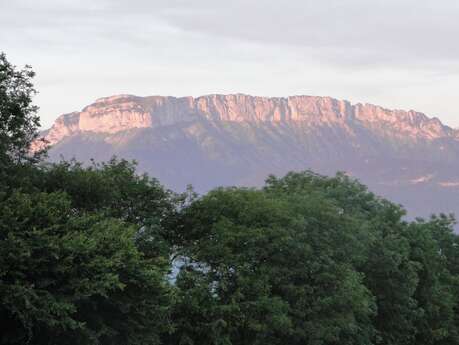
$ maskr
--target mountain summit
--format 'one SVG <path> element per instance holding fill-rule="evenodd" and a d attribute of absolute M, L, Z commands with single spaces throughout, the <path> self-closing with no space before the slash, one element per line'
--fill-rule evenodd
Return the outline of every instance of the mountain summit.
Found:
<path fill-rule="evenodd" d="M 356 104 L 328 97 L 300 96 L 267 98 L 238 94 L 179 98 L 158 96 L 142 97 L 123 95 L 101 98 L 81 111 L 60 116 L 49 130 L 42 133 L 51 146 L 50 159 L 68 158 L 106 160 L 113 155 L 138 161 L 140 169 L 151 174 L 173 189 L 182 190 L 189 183 L 201 192 L 220 185 L 258 185 L 269 174 L 283 174 L 290 170 L 310 169 L 323 174 L 333 174 L 337 171 L 343 171 L 360 179 L 378 193 L 406 206 L 412 216 L 426 216 L 433 212 L 459 212 L 459 131 L 442 124 L 439 120 L 414 111 L 390 110 L 370 104 Z"/>

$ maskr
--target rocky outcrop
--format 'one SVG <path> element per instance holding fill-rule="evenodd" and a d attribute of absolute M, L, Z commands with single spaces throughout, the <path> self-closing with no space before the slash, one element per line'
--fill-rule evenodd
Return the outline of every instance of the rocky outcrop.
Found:
<path fill-rule="evenodd" d="M 444 137 L 459 138 L 458 134 L 435 118 L 431 119 L 424 114 L 413 111 L 388 110 L 371 104 L 359 104 L 353 105 L 346 101 L 338 100 L 328 97 L 296 96 L 285 98 L 276 98 L 256 97 L 240 94 L 231 95 L 209 95 L 196 98 L 190 97 L 177 98 L 156 96 L 146 97 L 138 97 L 130 95 L 121 95 L 102 98 L 78 112 L 62 115 L 44 136 L 50 145 L 54 145 L 64 138 L 80 132 L 113 133 L 139 128 L 150 128 L 173 125 L 184 122 L 203 120 L 213 122 L 230 122 L 253 123 L 263 122 L 282 123 L 300 122 L 312 126 L 340 125 L 352 132 L 353 127 L 362 126 L 383 134 L 385 133 L 395 137 L 432 140 Z"/>

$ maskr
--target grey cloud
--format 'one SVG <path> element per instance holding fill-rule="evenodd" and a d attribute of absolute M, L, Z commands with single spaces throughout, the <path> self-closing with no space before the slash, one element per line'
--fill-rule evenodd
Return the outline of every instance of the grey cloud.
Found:
<path fill-rule="evenodd" d="M 304 0 L 274 1 L 233 0 L 228 2 L 204 0 L 195 2 L 175 1 L 162 8 L 161 15 L 172 24 L 186 30 L 198 31 L 213 36 L 224 36 L 276 45 L 289 45 L 308 49 L 318 56 L 336 57 L 337 63 L 343 57 L 357 63 L 376 61 L 393 63 L 409 61 L 427 61 L 459 58 L 459 46 L 454 43 L 459 33 L 459 3 L 454 0 L 402 0 L 369 1 L 365 0 L 324 0 L 320 1 Z"/>
<path fill-rule="evenodd" d="M 125 41 L 143 41 L 146 35 L 160 25 L 165 29 L 207 35 L 209 39 L 230 38 L 236 40 L 268 45 L 289 46 L 300 54 L 342 65 L 404 64 L 435 63 L 445 60 L 455 60 L 459 58 L 459 45 L 454 43 L 459 34 L 459 3 L 455 0 L 320 0 L 290 0 L 286 1 L 272 0 L 238 0 L 226 1 L 204 0 L 131 0 L 66 1 L 44 0 L 39 2 L 28 0 L 20 0 L 0 11 L 0 27 L 16 27 L 20 29 L 40 27 L 58 30 L 79 41 L 85 35 L 92 34 L 94 39 L 113 40 L 125 37 Z"/>

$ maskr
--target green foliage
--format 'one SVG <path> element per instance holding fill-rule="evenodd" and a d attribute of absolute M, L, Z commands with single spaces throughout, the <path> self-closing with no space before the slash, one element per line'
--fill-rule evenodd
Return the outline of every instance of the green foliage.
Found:
<path fill-rule="evenodd" d="M 47 192 L 64 191 L 69 195 L 73 207 L 81 213 L 94 212 L 102 213 L 107 217 L 113 217 L 136 225 L 137 231 L 136 237 L 139 248 L 151 257 L 160 256 L 168 256 L 171 251 L 166 241 L 170 235 L 168 229 L 170 223 L 174 221 L 177 209 L 176 204 L 181 198 L 164 189 L 157 180 L 146 175 L 137 175 L 135 170 L 136 164 L 114 158 L 108 162 L 98 164 L 94 163 L 87 167 L 75 161 L 67 162 L 45 166 L 41 171 L 39 180 L 34 185 L 40 185 L 40 189 Z"/>
<path fill-rule="evenodd" d="M 64 193 L 39 193 L 31 195 L 15 193 L 0 205 L 0 232 L 1 236 L 0 249 L 0 312 L 2 324 L 8 326 L 1 342 L 5 344 L 31 343 L 36 344 L 149 344 L 158 342 L 159 324 L 167 328 L 168 289 L 164 281 L 165 265 L 160 266 L 147 258 L 137 249 L 133 240 L 137 229 L 121 221 L 96 214 L 80 216 L 75 214 L 68 196 Z"/>
<path fill-rule="evenodd" d="M 363 185 L 341 173 L 330 178 L 307 172 L 291 173 L 281 179 L 271 176 L 262 190 L 233 188 L 215 190 L 195 200 L 182 211 L 180 255 L 184 263 L 177 279 L 178 297 L 174 310 L 174 319 L 178 326 L 172 344 L 213 344 L 222 342 L 234 344 L 458 344 L 458 237 L 452 231 L 453 218 L 443 216 L 427 221 L 420 220 L 409 223 L 403 220 L 405 213 L 402 208 L 372 194 Z"/>
<path fill-rule="evenodd" d="M 301 198 L 277 197 L 257 190 L 221 189 L 210 193 L 193 204 L 185 212 L 186 228 L 192 230 L 187 234 L 190 245 L 185 246 L 184 255 L 192 260 L 178 278 L 179 287 L 183 279 L 190 284 L 190 275 L 196 279 L 200 277 L 197 286 L 189 285 L 188 290 L 205 288 L 207 292 L 196 295 L 212 296 L 211 313 L 205 312 L 210 318 L 203 323 L 209 325 L 213 319 L 222 320 L 223 334 L 218 334 L 218 338 L 225 337 L 233 344 L 289 343 L 332 344 L 342 344 L 369 343 L 372 333 L 369 320 L 375 312 L 373 298 L 362 282 L 363 277 L 352 269 L 350 247 L 340 249 L 342 243 L 348 243 L 350 234 L 346 228 L 350 224 L 334 205 L 318 197 Z M 195 339 L 194 343 L 203 343 L 203 339 Z M 190 334 L 185 334 L 181 337 L 192 338 Z M 190 303 L 187 297 L 183 303 Z"/>
<path fill-rule="evenodd" d="M 135 165 L 126 161 L 114 159 L 107 163 L 85 167 L 75 162 L 64 162 L 57 164 L 38 164 L 39 155 L 30 155 L 31 142 L 37 137 L 38 119 L 30 98 L 35 94 L 31 81 L 34 75 L 29 66 L 19 72 L 0 54 L 0 298 L 0 344 L 158 344 L 164 335 L 172 331 L 170 312 L 174 294 L 168 280 L 170 246 L 164 236 L 167 221 L 172 221 L 176 213 L 175 197 L 155 180 L 135 173 Z"/>
<path fill-rule="evenodd" d="M 20 71 L 7 60 L 5 53 L 0 53 L 0 158 L 1 168 L 4 168 L 7 161 L 21 162 L 29 156 L 28 152 L 32 141 L 36 138 L 39 125 L 39 118 L 37 114 L 37 107 L 32 104 L 32 98 L 36 92 L 33 87 L 32 79 L 35 75 L 29 65 Z"/>
<path fill-rule="evenodd" d="M 459 343 L 457 312 L 459 294 L 458 275 L 454 272 L 458 269 L 457 262 L 458 255 L 457 236 L 453 234 L 452 226 L 454 219 L 443 216 L 439 218 L 434 218 L 429 222 L 412 223 L 407 232 L 411 247 L 411 259 L 417 263 L 419 267 L 418 276 L 419 282 L 414 296 L 422 311 L 422 316 L 417 321 L 416 327 L 417 331 L 416 342 L 426 344 L 455 344 Z"/>
<path fill-rule="evenodd" d="M 45 167 L 42 179 L 42 188 L 47 191 L 63 190 L 71 197 L 73 206 L 79 210 L 92 211 L 103 211 L 109 216 L 123 219 L 142 226 L 154 223 L 165 214 L 173 211 L 170 201 L 171 193 L 163 189 L 157 180 L 144 175 L 140 176 L 136 174 L 136 165 L 130 162 L 114 158 L 105 163 L 94 163 L 86 168 L 80 163 L 73 161 L 50 165 Z"/>
<path fill-rule="evenodd" d="M 18 184 L 18 178 L 26 166 L 37 161 L 43 152 L 38 152 L 34 154 L 30 153 L 31 142 L 38 136 L 37 130 L 39 126 L 39 118 L 37 114 L 37 107 L 32 103 L 32 99 L 36 92 L 33 86 L 32 81 L 34 74 L 30 66 L 26 66 L 21 70 L 19 70 L 7 60 L 6 55 L 0 51 L 0 199 L 12 185 Z"/>

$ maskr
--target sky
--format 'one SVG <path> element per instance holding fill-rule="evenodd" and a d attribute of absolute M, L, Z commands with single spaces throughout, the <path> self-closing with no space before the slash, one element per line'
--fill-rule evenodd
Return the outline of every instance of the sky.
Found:
<path fill-rule="evenodd" d="M 98 98 L 117 94 L 191 96 L 216 93 L 243 93 L 262 96 L 316 95 L 347 99 L 354 103 L 371 103 L 394 109 L 416 110 L 439 118 L 451 127 L 459 127 L 458 91 L 459 87 L 459 1 L 451 0 L 191 0 L 0 0 L 0 49 L 14 65 L 30 64 L 37 73 L 35 85 L 39 92 L 34 102 L 40 107 L 43 128 L 48 128 L 59 114 L 80 110 Z"/>

